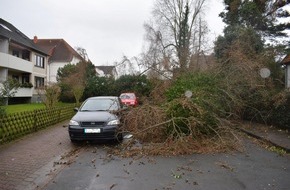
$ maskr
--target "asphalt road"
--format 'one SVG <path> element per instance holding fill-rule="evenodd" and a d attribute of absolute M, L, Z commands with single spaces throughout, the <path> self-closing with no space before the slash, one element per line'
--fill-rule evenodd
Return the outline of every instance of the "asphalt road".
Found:
<path fill-rule="evenodd" d="M 281 156 L 274 152 L 269 151 L 247 140 L 245 152 L 210 154 L 195 154 L 186 156 L 168 157 L 145 157 L 137 159 L 131 158 L 122 158 L 109 155 L 103 145 L 94 144 L 82 145 L 67 164 L 43 189 L 50 190 L 151 190 L 186 190 L 190 189 L 199 190 L 199 189 L 206 190 L 238 190 L 242 189 L 259 190 L 286 190 L 290 189 L 290 159 L 289 155 Z"/>

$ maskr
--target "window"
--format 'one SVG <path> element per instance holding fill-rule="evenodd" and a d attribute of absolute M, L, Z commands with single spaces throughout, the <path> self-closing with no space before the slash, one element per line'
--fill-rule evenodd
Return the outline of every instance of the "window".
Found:
<path fill-rule="evenodd" d="M 35 88 L 45 87 L 44 86 L 44 78 L 40 77 L 35 77 Z"/>
<path fill-rule="evenodd" d="M 17 50 L 13 50 L 12 53 L 13 56 L 19 57 L 19 51 Z"/>
<path fill-rule="evenodd" d="M 44 57 L 39 55 L 35 55 L 35 66 L 39 67 L 44 68 Z"/>
<path fill-rule="evenodd" d="M 12 75 L 12 79 L 18 81 L 19 81 L 19 76 L 17 75 Z"/>
<path fill-rule="evenodd" d="M 27 74 L 23 74 L 22 77 L 22 84 L 27 83 L 29 83 L 29 75 Z"/>
<path fill-rule="evenodd" d="M 26 50 L 25 49 L 22 53 L 22 59 L 24 59 L 28 61 L 30 61 L 30 52 Z"/>

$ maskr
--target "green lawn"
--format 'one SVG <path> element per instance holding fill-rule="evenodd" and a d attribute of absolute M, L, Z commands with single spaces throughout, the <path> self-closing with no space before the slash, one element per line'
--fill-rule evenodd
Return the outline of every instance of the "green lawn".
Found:
<path fill-rule="evenodd" d="M 30 104 L 20 104 L 4 106 L 5 109 L 7 114 L 18 113 L 16 112 L 32 111 L 36 109 L 44 109 L 45 107 L 46 106 L 42 103 L 32 103 Z M 59 106 L 71 105 L 71 103 L 58 103 L 58 107 Z"/>

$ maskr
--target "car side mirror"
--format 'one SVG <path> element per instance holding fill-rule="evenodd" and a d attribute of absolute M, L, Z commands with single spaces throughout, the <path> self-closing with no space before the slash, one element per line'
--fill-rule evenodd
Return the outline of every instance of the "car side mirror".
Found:
<path fill-rule="evenodd" d="M 76 112 L 80 111 L 79 110 L 79 108 L 74 108 L 73 110 Z"/>

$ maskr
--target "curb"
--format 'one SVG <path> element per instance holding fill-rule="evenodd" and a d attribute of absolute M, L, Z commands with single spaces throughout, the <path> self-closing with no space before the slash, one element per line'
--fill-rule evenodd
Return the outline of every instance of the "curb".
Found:
<path fill-rule="evenodd" d="M 290 149 L 286 147 L 280 145 L 270 140 L 269 139 L 256 134 L 254 132 L 240 128 L 237 128 L 241 131 L 245 133 L 250 136 L 255 137 L 253 138 L 259 139 L 271 144 L 276 147 L 283 149 L 285 151 L 287 152 L 285 153 L 290 153 Z"/>

